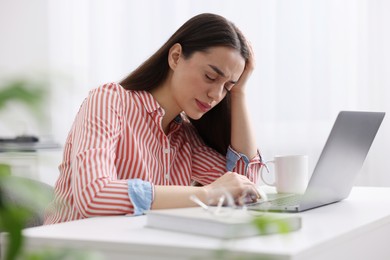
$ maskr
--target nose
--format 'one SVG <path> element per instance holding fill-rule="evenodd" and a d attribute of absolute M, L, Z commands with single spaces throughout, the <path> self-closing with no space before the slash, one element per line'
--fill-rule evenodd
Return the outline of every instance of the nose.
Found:
<path fill-rule="evenodd" d="M 223 99 L 225 94 L 223 90 L 224 90 L 224 86 L 222 85 L 214 85 L 209 89 L 208 93 L 208 97 L 209 97 L 214 101 L 216 101 L 218 103 Z"/>

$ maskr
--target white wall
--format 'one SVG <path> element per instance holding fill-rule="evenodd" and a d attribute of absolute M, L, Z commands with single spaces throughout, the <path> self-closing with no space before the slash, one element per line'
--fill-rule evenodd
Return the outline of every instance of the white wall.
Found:
<path fill-rule="evenodd" d="M 0 79 L 12 75 L 48 70 L 51 89 L 51 100 L 48 106 L 51 121 L 44 127 L 29 123 L 30 130 L 44 135 L 49 134 L 62 144 L 80 104 L 90 89 L 109 81 L 118 81 L 150 55 L 184 22 L 192 16 L 201 12 L 214 12 L 224 15 L 238 25 L 252 42 L 257 58 L 257 68 L 251 80 L 249 104 L 254 120 L 259 147 L 268 160 L 275 154 L 306 153 L 310 155 L 312 168 L 316 161 L 335 118 L 339 110 L 374 110 L 390 112 L 390 78 L 390 35 L 389 24 L 390 2 L 383 0 L 295 0 L 291 1 L 243 0 L 210 1 L 170 0 L 163 1 L 105 0 L 93 1 L 83 0 L 54 1 L 0 0 Z M 388 114 L 372 147 L 358 180 L 358 184 L 386 186 L 390 185 L 387 163 L 387 148 L 390 144 Z M 14 118 L 1 113 L 0 135 L 11 131 Z"/>
<path fill-rule="evenodd" d="M 47 0 L 36 0 L 32 1 L 24 0 L 18 0 L 14 1 L 6 0 L 0 0 L 0 86 L 17 78 L 33 78 L 34 81 L 46 77 L 49 66 L 48 62 L 49 58 L 48 48 L 49 44 L 48 18 L 47 13 Z M 0 111 L 0 135 L 12 136 L 15 132 L 18 134 L 38 131 L 47 134 L 51 127 L 47 124 L 41 125 L 37 122 L 28 119 L 33 116 L 26 108 L 17 104 L 9 104 L 6 110 Z"/>

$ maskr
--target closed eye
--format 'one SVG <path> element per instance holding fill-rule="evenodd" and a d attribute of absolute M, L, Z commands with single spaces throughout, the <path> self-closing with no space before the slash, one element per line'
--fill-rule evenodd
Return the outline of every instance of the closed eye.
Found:
<path fill-rule="evenodd" d="M 208 79 L 210 81 L 214 81 L 217 79 L 210 76 L 207 74 L 205 74 L 206 79 Z"/>

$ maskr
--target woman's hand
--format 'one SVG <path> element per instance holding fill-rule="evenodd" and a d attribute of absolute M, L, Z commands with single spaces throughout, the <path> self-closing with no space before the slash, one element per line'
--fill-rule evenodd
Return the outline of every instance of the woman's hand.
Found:
<path fill-rule="evenodd" d="M 231 104 L 231 147 L 238 152 L 244 154 L 249 158 L 254 158 L 257 153 L 257 148 L 255 134 L 252 124 L 252 121 L 249 115 L 246 98 L 245 90 L 245 86 L 249 77 L 254 69 L 255 65 L 254 56 L 251 44 L 247 42 L 249 53 L 249 57 L 245 65 L 244 70 L 235 86 L 230 90 Z"/>
<path fill-rule="evenodd" d="M 207 199 L 206 203 L 210 205 L 217 205 L 219 201 L 222 196 L 230 196 L 233 200 L 235 204 L 239 205 L 243 205 L 244 203 L 257 201 L 260 197 L 258 192 L 254 183 L 250 181 L 247 177 L 234 172 L 226 172 L 225 174 L 216 180 L 212 183 L 208 185 L 204 186 L 207 194 Z M 229 203 L 227 200 L 224 204 Z"/>
<path fill-rule="evenodd" d="M 248 47 L 249 55 L 248 59 L 246 62 L 244 70 L 240 77 L 238 81 L 232 89 L 231 92 L 231 94 L 237 93 L 241 93 L 245 91 L 245 86 L 248 79 L 252 73 L 255 67 L 255 62 L 253 50 L 252 46 L 249 41 L 246 41 L 247 47 Z"/>

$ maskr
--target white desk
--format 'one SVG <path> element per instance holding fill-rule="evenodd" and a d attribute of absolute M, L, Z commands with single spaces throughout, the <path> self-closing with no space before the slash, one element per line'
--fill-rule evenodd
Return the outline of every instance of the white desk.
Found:
<path fill-rule="evenodd" d="M 292 233 L 261 236 L 227 241 L 206 237 L 145 228 L 145 217 L 127 217 L 123 216 L 111 217 L 100 217 L 48 226 L 26 229 L 24 233 L 28 248 L 34 250 L 45 247 L 83 249 L 100 251 L 108 260 L 121 259 L 214 259 L 218 256 L 215 250 L 226 249 L 225 254 L 220 259 L 246 259 L 310 259 L 322 260 L 337 259 L 370 259 L 374 260 L 390 259 L 390 246 L 389 242 L 390 234 L 390 188 L 355 187 L 347 200 L 301 213 L 303 229 Z"/>

